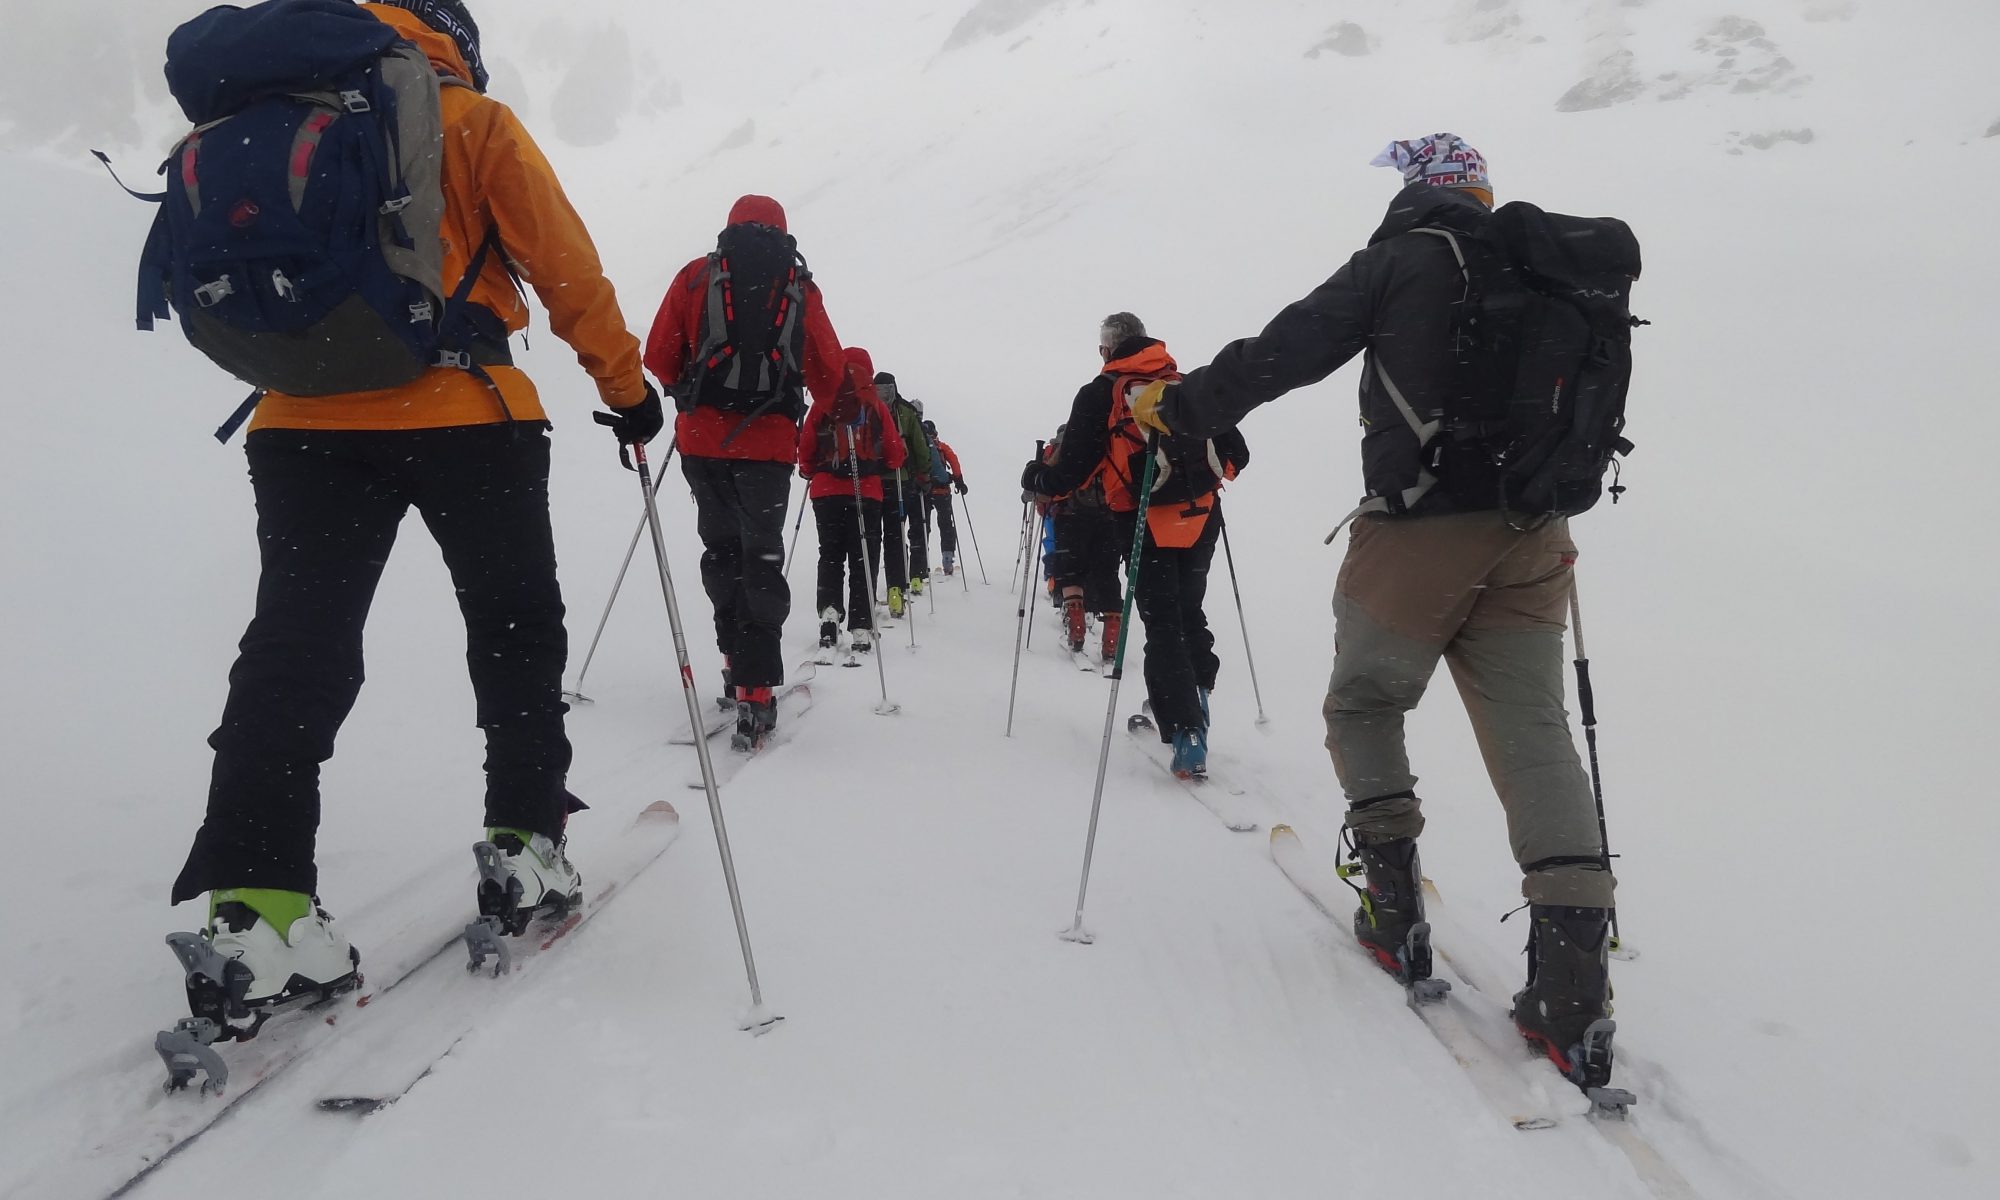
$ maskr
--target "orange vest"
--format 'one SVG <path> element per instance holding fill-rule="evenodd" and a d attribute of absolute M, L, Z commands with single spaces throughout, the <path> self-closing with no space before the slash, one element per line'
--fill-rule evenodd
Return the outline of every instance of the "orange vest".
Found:
<path fill-rule="evenodd" d="M 1128 463 L 1132 455 L 1145 448 L 1145 439 L 1130 409 L 1130 395 L 1150 382 L 1182 378 L 1163 343 L 1155 343 L 1130 356 L 1107 362 L 1104 373 L 1111 379 L 1111 403 L 1107 414 L 1108 434 L 1106 455 L 1077 490 L 1077 494 L 1100 490 L 1108 507 L 1115 512 L 1134 512 L 1139 506 L 1134 490 L 1137 481 L 1129 477 Z"/>

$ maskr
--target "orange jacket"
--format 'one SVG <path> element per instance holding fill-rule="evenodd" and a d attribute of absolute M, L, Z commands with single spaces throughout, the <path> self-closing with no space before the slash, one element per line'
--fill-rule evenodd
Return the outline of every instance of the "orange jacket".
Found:
<path fill-rule="evenodd" d="M 509 107 L 467 88 L 445 87 L 441 99 L 445 136 L 442 187 L 445 199 L 443 277 L 447 294 L 455 289 L 488 229 L 496 230 L 507 257 L 547 310 L 553 332 L 572 347 L 606 405 L 619 410 L 641 402 L 645 389 L 637 340 L 628 330 L 589 233 L 567 199 L 550 165 Z M 411 383 L 394 388 L 329 397 L 293 397 L 270 392 L 259 405 L 251 427 L 367 430 L 431 428 L 498 423 L 506 419 L 497 397 L 476 376 L 452 368 L 433 368 Z M 436 68 L 469 81 L 470 73 L 454 42 L 406 10 L 372 4 L 367 9 L 425 52 Z M 500 262 L 489 256 L 469 297 L 501 317 L 510 333 L 527 328 L 530 315 Z M 539 421 L 546 417 L 533 381 L 516 367 L 487 368 L 516 420 Z"/>

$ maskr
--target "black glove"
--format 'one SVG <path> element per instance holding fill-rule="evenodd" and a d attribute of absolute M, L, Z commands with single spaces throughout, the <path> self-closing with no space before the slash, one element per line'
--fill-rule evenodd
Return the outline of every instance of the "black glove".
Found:
<path fill-rule="evenodd" d="M 1039 495 L 1046 494 L 1045 489 L 1041 486 L 1043 465 L 1040 461 L 1032 460 L 1026 464 L 1021 477 L 1021 487 L 1026 492 Z"/>
<path fill-rule="evenodd" d="M 611 419 L 601 421 L 612 429 L 621 445 L 647 444 L 663 430 L 665 423 L 663 404 L 652 383 L 648 380 L 645 385 L 645 396 L 639 404 L 612 412 Z"/>
<path fill-rule="evenodd" d="M 952 486 L 960 496 L 967 494 L 968 488 L 961 475 L 952 475 Z"/>

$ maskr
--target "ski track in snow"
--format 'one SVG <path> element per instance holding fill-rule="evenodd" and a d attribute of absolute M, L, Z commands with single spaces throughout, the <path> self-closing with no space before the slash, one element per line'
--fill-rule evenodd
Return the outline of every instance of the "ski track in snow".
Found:
<path fill-rule="evenodd" d="M 693 759 L 659 599 L 642 547 L 576 712 L 577 860 L 648 799 L 670 798 L 685 818 L 680 842 L 546 966 L 481 994 L 482 1019 L 402 1102 L 365 1119 L 315 1113 L 311 1103 L 417 1032 L 356 1023 L 260 1090 L 131 1194 L 203 1200 L 246 1181 L 302 1200 L 488 1193 L 826 1197 L 1309 1197 L 1340 1189 L 1483 1197 L 1648 1197 L 1624 1155 L 1585 1128 L 1508 1128 L 1370 964 L 1271 865 L 1262 834 L 1231 834 L 1114 732 L 1084 948 L 1055 937 L 1070 921 L 1109 682 L 1075 670 L 1040 604 L 1012 741 L 1002 738 L 1014 630 L 1019 466 L 1090 374 L 1097 318 L 1133 308 L 1193 367 L 1322 280 L 1374 229 L 1394 181 L 1363 164 L 1387 140 L 1451 127 L 1486 152 L 1504 198 L 1627 217 L 1647 247 L 1627 498 L 1577 521 L 1626 935 L 1644 954 L 1616 967 L 1621 1082 L 1642 1095 L 1632 1120 L 1704 1198 L 1991 1195 L 2000 1104 L 1975 1066 L 2000 1059 L 1984 1008 L 2000 966 L 1965 946 L 2000 823 L 1984 758 L 1994 664 L 1990 508 L 1971 448 L 2000 441 L 1983 350 L 1996 243 L 1935 219 L 1941 171 L 1975 196 L 2000 186 L 1985 49 L 2000 33 L 1992 5 L 1742 1 L 1718 9 L 1563 0 L 1454 4 L 1443 25 L 1412 7 L 1000 2 L 773 5 L 767 59 L 813 64 L 746 95 L 737 57 L 685 52 L 741 33 L 731 6 L 636 7 L 583 18 L 522 0 L 480 0 L 498 94 L 523 112 L 594 231 L 635 331 L 742 190 L 783 198 L 841 333 L 900 376 L 964 458 L 990 586 L 948 579 L 880 649 L 898 716 L 876 716 L 877 671 L 822 669 L 795 737 L 745 765 L 722 793 L 767 998 L 786 1021 L 759 1039 L 737 1031 L 748 998 L 705 805 L 682 785 Z M 204 795 L 208 735 L 253 594 L 256 550 L 240 452 L 207 437 L 240 393 L 171 332 L 130 332 L 132 265 L 149 216 L 74 150 L 104 139 L 135 186 L 177 131 L 158 88 L 157 50 L 175 13 L 88 0 L 0 54 L 0 209 L 11 288 L 0 290 L 9 437 L 1 441 L 0 671 L 11 861 L 0 954 L 0 1198 L 103 1197 L 143 1152 L 147 1117 L 197 1098 L 161 1096 L 150 1036 L 185 1010 L 164 934 L 197 918 L 162 906 Z M 364 952 L 413 919 L 448 929 L 478 823 L 480 753 L 449 579 L 414 518 L 389 563 L 368 630 L 368 683 L 324 774 L 321 893 Z M 1252 464 L 1228 504 L 1271 724 L 1257 728 L 1223 563 L 1208 595 L 1223 671 L 1214 738 L 1253 816 L 1330 849 L 1340 817 L 1317 710 L 1333 648 L 1327 601 L 1340 556 L 1318 539 L 1358 493 L 1351 368 L 1248 419 Z M 1440 951 L 1502 1003 L 1521 970 L 1505 829 L 1445 677 L 1412 724 Z M 556 422 L 552 495 L 576 668 L 638 511 L 634 485 L 586 417 L 593 391 L 539 318 L 522 355 Z M 690 503 L 669 471 L 660 504 L 699 681 L 715 680 Z M 1628 51 L 1644 86 L 1610 108 L 1557 114 L 1558 99 L 1609 54 Z M 1737 88 L 1775 49 L 1696 46 L 1726 19 L 1757 23 L 1811 86 Z M 135 74 L 49 124 L 38 79 L 104 77 Z M 787 660 L 810 657 L 812 540 L 801 537 Z M 1338 17 L 1366 28 L 1370 54 L 1305 56 Z M 632 60 L 580 75 L 581 54 L 615 20 Z M 1543 1066 L 1522 1058 L 1522 1079 L 1577 1104 Z M 1144 694 L 1135 648 L 1116 721 Z M 1883 1014 L 1922 1011 L 1916 1035 L 1884 1031 Z M 1503 1048 L 1505 1020 L 1466 1009 Z"/>

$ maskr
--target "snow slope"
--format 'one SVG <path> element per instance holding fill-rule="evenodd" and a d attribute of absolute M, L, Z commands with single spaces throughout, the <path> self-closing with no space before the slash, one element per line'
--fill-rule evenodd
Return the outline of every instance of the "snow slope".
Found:
<path fill-rule="evenodd" d="M 736 75 L 737 6 L 550 8 L 482 0 L 497 88 L 537 129 L 604 249 L 640 332 L 670 271 L 704 247 L 738 192 L 783 198 L 839 328 L 924 399 L 966 461 L 991 587 L 940 591 L 917 652 L 890 651 L 894 719 L 872 715 L 874 673 L 826 670 L 796 742 L 741 774 L 725 796 L 768 997 L 789 1020 L 761 1040 L 736 1033 L 744 985 L 706 819 L 665 736 L 679 706 L 659 607 L 635 572 L 574 720 L 578 790 L 618 822 L 661 789 L 689 824 L 669 856 L 397 1107 L 357 1123 L 306 1109 L 339 1057 L 308 1063 L 149 1180 L 140 1196 L 200 1196 L 237 1172 L 302 1195 L 454 1195 L 499 1183 L 620 1195 L 1301 1196 L 1344 1183 L 1492 1195 L 1645 1195 L 1623 1160 L 1582 1134 L 1518 1135 L 1498 1122 L 1385 986 L 1268 863 L 1258 836 L 1231 835 L 1117 744 L 1090 906 L 1097 946 L 1065 944 L 1105 693 L 1036 635 L 1014 740 L 1001 738 L 1015 610 L 1005 576 L 1019 522 L 1011 476 L 1092 370 L 1095 319 L 1131 307 L 1193 364 L 1309 289 L 1366 238 L 1395 182 L 1365 162 L 1387 139 L 1452 127 L 1487 152 L 1503 196 L 1629 219 L 1648 257 L 1626 502 L 1577 522 L 1626 931 L 1645 956 L 1617 970 L 1619 1015 L 1650 1131 L 1705 1196 L 1989 1195 L 1998 1105 L 1976 1066 L 1997 1061 L 1991 956 L 1958 952 L 1994 905 L 1983 854 L 1999 833 L 1984 750 L 1996 654 L 1980 462 L 1999 429 L 1982 351 L 1996 243 L 1958 215 L 2000 184 L 1984 55 L 2000 19 L 1977 2 L 1489 0 L 1418 5 L 986 0 L 970 7 L 765 5 L 760 57 L 791 68 L 751 87 Z M 111 142 L 137 177 L 174 134 L 150 64 L 182 6 L 97 2 L 7 9 L 0 92 L 6 406 L 0 719 L 12 857 L 0 957 L 0 1196 L 101 1196 L 117 1178 L 123 1122 L 156 1100 L 149 1037 L 181 1004 L 162 934 L 197 918 L 160 906 L 200 810 L 209 732 L 256 575 L 249 497 L 236 456 L 206 438 L 239 393 L 173 336 L 129 333 L 130 266 L 148 214 L 84 168 L 76 146 Z M 1249 419 L 1255 463 L 1229 501 L 1271 727 L 1258 733 L 1225 589 L 1210 607 L 1226 651 L 1218 743 L 1255 761 L 1257 804 L 1323 846 L 1339 817 L 1318 728 L 1337 554 L 1318 539 L 1356 495 L 1351 369 Z M 471 841 L 480 782 L 456 613 L 438 555 L 414 524 L 386 574 L 370 631 L 370 681 L 325 776 L 323 887 L 363 949 L 404 884 Z M 1519 947 L 1503 833 L 1453 697 L 1440 693 L 1412 725 L 1432 816 L 1425 861 L 1451 900 L 1439 934 L 1508 964 Z M 558 417 L 555 518 L 580 651 L 629 535 L 637 498 L 585 415 L 590 392 L 558 343 L 538 335 L 526 356 Z M 52 63 L 112 78 L 60 129 L 36 103 Z M 692 512 L 671 479 L 662 506 L 683 595 L 697 596 Z"/>

